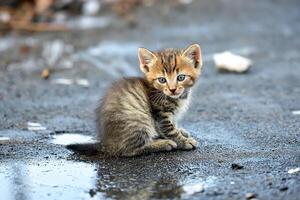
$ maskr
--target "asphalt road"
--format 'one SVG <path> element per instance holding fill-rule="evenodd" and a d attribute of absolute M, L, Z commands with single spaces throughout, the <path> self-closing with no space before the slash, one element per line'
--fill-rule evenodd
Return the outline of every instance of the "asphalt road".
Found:
<path fill-rule="evenodd" d="M 0 187 L 1 199 L 105 199 L 246 199 L 246 197 L 260 199 L 300 199 L 300 163 L 300 9 L 300 1 L 257 0 L 253 1 L 229 0 L 210 1 L 206 0 L 179 6 L 166 3 L 138 9 L 129 18 L 121 19 L 108 13 L 100 16 L 97 28 L 86 29 L 80 23 L 67 33 L 10 34 L 0 37 Z M 153 50 L 168 47 L 186 47 L 192 43 L 199 43 L 203 49 L 204 63 L 203 74 L 193 94 L 193 100 L 187 115 L 180 123 L 201 143 L 196 150 L 155 154 L 133 158 L 111 159 L 99 157 L 79 157 L 66 150 L 63 145 L 71 142 L 91 140 L 95 134 L 94 109 L 105 89 L 112 81 L 123 76 L 138 75 L 137 48 L 143 46 Z M 212 55 L 226 50 L 243 55 L 253 60 L 253 65 L 247 74 L 226 74 L 217 72 L 212 59 Z M 39 75 L 46 66 L 50 68 L 50 76 L 46 81 Z"/>

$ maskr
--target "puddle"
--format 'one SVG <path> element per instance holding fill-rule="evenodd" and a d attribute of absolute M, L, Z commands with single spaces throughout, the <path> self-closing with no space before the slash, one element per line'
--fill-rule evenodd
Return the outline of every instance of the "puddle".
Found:
<path fill-rule="evenodd" d="M 183 190 L 184 190 L 186 195 L 191 195 L 197 193 L 204 192 L 204 185 L 201 183 L 197 183 L 192 185 L 187 185 L 183 186 Z"/>
<path fill-rule="evenodd" d="M 199 178 L 195 180 L 194 179 L 190 181 L 185 181 L 186 183 L 182 185 L 184 192 L 185 192 L 183 196 L 186 197 L 190 196 L 194 194 L 204 192 L 206 188 L 207 189 L 215 186 L 217 181 L 217 177 L 213 176 L 210 176 L 205 179 L 199 179 Z"/>
<path fill-rule="evenodd" d="M 68 133 L 64 134 L 54 135 L 52 141 L 51 139 L 51 143 L 55 144 L 66 145 L 76 143 L 84 143 L 91 142 L 95 141 L 92 136 L 83 135 L 79 134 Z"/>
<path fill-rule="evenodd" d="M 97 171 L 95 165 L 86 163 L 57 160 L 51 160 L 47 163 L 29 164 L 19 163 L 3 164 L 5 163 L 0 164 L 0 185 L 3 187 L 0 187 L 1 198 L 8 200 L 21 199 L 90 199 L 89 191 L 94 187 L 97 181 Z M 93 198 L 101 198 L 101 193 L 97 193 Z"/>
<path fill-rule="evenodd" d="M 91 163 L 87 162 L 66 160 L 58 160 L 50 159 L 46 161 L 26 161 L 0 162 L 0 185 L 5 187 L 0 187 L 0 193 L 5 200 L 21 199 L 83 199 L 180 199 L 178 198 L 189 199 L 199 193 L 205 192 L 215 188 L 219 182 L 218 178 L 214 176 L 202 177 L 192 176 L 181 177 L 175 174 L 167 173 L 164 169 L 165 161 L 159 161 L 158 166 L 154 167 L 148 163 L 151 163 L 141 158 L 137 160 L 127 159 L 101 159 L 96 162 Z M 74 135 L 78 136 L 78 134 L 63 134 L 58 136 L 62 142 L 58 141 L 57 137 L 52 140 L 55 142 L 63 143 L 70 137 L 74 140 Z M 81 136 L 79 136 L 80 141 L 82 142 Z"/>

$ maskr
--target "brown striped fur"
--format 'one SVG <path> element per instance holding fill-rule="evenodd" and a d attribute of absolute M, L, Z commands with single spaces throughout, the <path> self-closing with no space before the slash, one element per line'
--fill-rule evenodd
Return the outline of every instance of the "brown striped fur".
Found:
<path fill-rule="evenodd" d="M 144 48 L 139 48 L 139 55 L 140 67 L 145 76 L 141 78 L 136 77 L 123 79 L 116 82 L 109 88 L 100 105 L 96 110 L 99 145 L 96 145 L 97 150 L 102 152 L 110 156 L 134 156 L 154 152 L 170 151 L 176 149 L 190 150 L 196 148 L 197 142 L 184 130 L 176 127 L 176 120 L 180 112 L 187 106 L 190 95 L 190 89 L 195 83 L 201 72 L 202 63 L 200 45 L 194 44 L 184 50 L 167 49 L 159 52 L 152 52 Z M 180 81 L 176 78 L 181 74 L 185 74 L 185 79 Z M 77 145 L 73 145 L 68 147 L 74 150 L 79 149 Z M 159 82 L 158 78 L 165 78 L 167 82 L 163 83 Z"/>

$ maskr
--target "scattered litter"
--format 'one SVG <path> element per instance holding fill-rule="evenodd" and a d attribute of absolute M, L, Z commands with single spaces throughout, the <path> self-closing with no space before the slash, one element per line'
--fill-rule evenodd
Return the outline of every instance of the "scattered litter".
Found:
<path fill-rule="evenodd" d="M 86 87 L 89 87 L 90 85 L 89 81 L 86 79 L 73 79 L 75 80 L 71 79 L 59 78 L 54 80 L 51 82 L 55 84 L 70 85 L 75 84 Z"/>
<path fill-rule="evenodd" d="M 50 70 L 48 69 L 44 69 L 41 74 L 41 77 L 44 79 L 48 79 L 50 75 Z"/>
<path fill-rule="evenodd" d="M 0 141 L 5 141 L 11 139 L 8 137 L 0 137 Z"/>
<path fill-rule="evenodd" d="M 74 83 L 72 79 L 59 78 L 52 81 L 54 84 L 70 85 Z"/>
<path fill-rule="evenodd" d="M 0 137 L 0 144 L 8 143 L 7 142 L 11 139 L 8 137 Z"/>
<path fill-rule="evenodd" d="M 28 130 L 33 131 L 37 131 L 46 130 L 46 127 L 42 126 L 41 124 L 32 122 L 28 122 L 27 125 Z"/>
<path fill-rule="evenodd" d="M 200 183 L 201 184 L 197 183 L 199 184 L 189 185 L 187 185 L 183 186 L 183 188 L 186 194 L 188 195 L 192 195 L 192 194 L 204 192 L 204 185 Z"/>
<path fill-rule="evenodd" d="M 283 186 L 278 189 L 281 191 L 287 191 L 288 190 L 288 186 Z"/>
<path fill-rule="evenodd" d="M 231 165 L 231 169 L 235 170 L 239 170 L 244 168 L 245 167 L 241 165 L 236 163 L 234 163 Z"/>
<path fill-rule="evenodd" d="M 85 87 L 89 87 L 90 85 L 88 80 L 86 79 L 77 79 L 76 82 L 77 84 Z"/>
<path fill-rule="evenodd" d="M 295 115 L 300 115 L 300 110 L 296 110 L 292 111 L 292 114 Z"/>
<path fill-rule="evenodd" d="M 246 199 L 253 199 L 257 197 L 257 194 L 253 193 L 248 193 L 245 195 Z"/>
<path fill-rule="evenodd" d="M 215 54 L 213 55 L 213 59 L 217 68 L 219 71 L 236 72 L 241 73 L 246 72 L 249 68 L 251 64 L 252 66 L 252 62 L 250 59 L 243 57 L 239 55 L 234 54 L 228 51 L 226 51 L 221 53 Z"/>
<path fill-rule="evenodd" d="M 299 167 L 292 169 L 288 170 L 288 174 L 291 174 L 300 172 L 300 168 Z"/>

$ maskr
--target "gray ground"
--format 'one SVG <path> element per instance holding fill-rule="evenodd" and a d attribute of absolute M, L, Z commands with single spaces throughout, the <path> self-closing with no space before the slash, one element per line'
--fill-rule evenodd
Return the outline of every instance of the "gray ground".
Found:
<path fill-rule="evenodd" d="M 1 199 L 101 199 L 105 198 L 120 199 L 158 199 L 162 198 L 205 199 L 245 199 L 247 193 L 254 193 L 257 199 L 300 199 L 300 172 L 288 173 L 290 169 L 300 168 L 300 116 L 295 111 L 300 110 L 300 5 L 299 1 L 258 0 L 254 1 L 205 0 L 182 6 L 177 6 L 163 3 L 159 6 L 138 9 L 133 16 L 134 21 L 121 20 L 110 14 L 100 15 L 98 28 L 84 29 L 76 21 L 72 31 L 65 33 L 33 34 L 11 34 L 0 37 L 0 185 Z M 128 159 L 112 159 L 77 157 L 64 148 L 63 144 L 75 141 L 84 141 L 94 135 L 94 119 L 93 110 L 110 82 L 122 76 L 139 75 L 136 52 L 140 45 L 154 50 L 166 47 L 184 47 L 196 42 L 202 46 L 205 61 L 203 74 L 193 95 L 193 101 L 188 112 L 180 123 L 200 142 L 199 148 L 193 151 L 164 153 Z M 251 58 L 255 63 L 247 74 L 222 74 L 217 72 L 212 61 L 213 53 L 228 50 Z M 44 81 L 39 74 L 44 67 L 51 67 L 51 77 Z M 59 84 L 60 78 L 71 79 L 70 85 Z M 28 121 L 41 124 L 33 130 Z M 233 163 L 241 165 L 243 169 L 231 169 Z M 77 79 L 87 79 L 89 86 L 83 81 L 78 83 Z"/>

